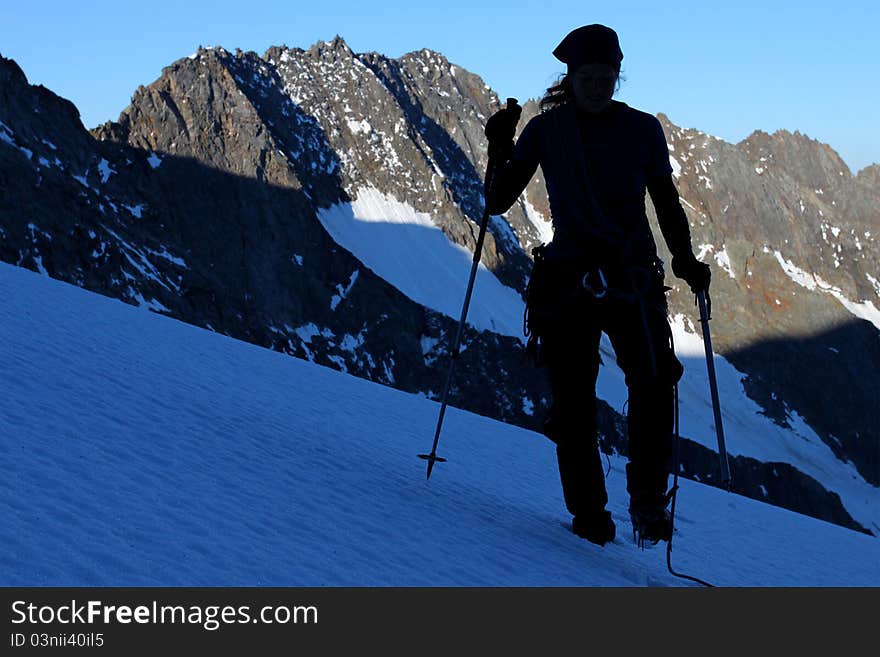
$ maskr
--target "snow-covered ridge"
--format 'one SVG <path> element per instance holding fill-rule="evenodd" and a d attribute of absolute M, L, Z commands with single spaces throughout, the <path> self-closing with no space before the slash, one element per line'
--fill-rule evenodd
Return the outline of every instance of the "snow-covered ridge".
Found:
<path fill-rule="evenodd" d="M 840 289 L 826 282 L 819 276 L 798 267 L 791 261 L 786 258 L 776 249 L 773 254 L 780 266 L 790 279 L 799 285 L 812 291 L 820 291 L 831 295 L 853 315 L 870 322 L 880 330 L 880 311 L 871 300 L 866 300 L 855 302 L 847 298 Z"/>

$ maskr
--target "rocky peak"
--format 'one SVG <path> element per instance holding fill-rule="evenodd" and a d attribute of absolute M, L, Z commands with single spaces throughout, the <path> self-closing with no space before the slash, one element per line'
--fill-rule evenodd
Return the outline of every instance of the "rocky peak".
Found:
<path fill-rule="evenodd" d="M 258 118 L 297 173 L 298 180 L 315 196 L 309 177 L 338 177 L 341 194 L 317 193 L 316 200 L 322 208 L 344 198 L 356 198 L 361 189 L 380 189 L 419 212 L 428 213 L 452 241 L 472 250 L 476 236 L 474 224 L 482 215 L 482 184 L 486 146 L 482 126 L 497 101 L 479 78 L 449 63 L 444 57 L 425 49 L 396 60 L 373 53 L 356 55 L 340 38 L 304 50 L 282 46 L 268 49 L 262 58 L 248 52 L 222 59 L 242 95 L 248 99 Z M 527 271 L 527 260 L 510 228 L 493 223 L 482 262 L 514 287 L 521 287 Z"/>
<path fill-rule="evenodd" d="M 861 169 L 857 174 L 856 178 L 869 185 L 880 188 L 880 164 L 875 163 Z"/>
<path fill-rule="evenodd" d="M 59 132 L 52 129 L 52 121 L 47 117 L 56 116 L 74 126 L 81 135 L 84 131 L 79 112 L 73 103 L 57 95 L 42 85 L 30 85 L 25 74 L 15 61 L 4 57 L 0 53 L 0 107 L 3 111 L 10 128 L 17 127 L 19 131 L 29 131 L 32 137 L 49 138 L 53 132 Z"/>
<path fill-rule="evenodd" d="M 754 132 L 738 145 L 755 166 L 769 170 L 777 166 L 805 187 L 815 190 L 820 189 L 826 192 L 833 192 L 852 175 L 849 169 L 840 157 L 830 146 L 813 139 L 798 131 L 792 133 L 786 130 L 778 130 L 771 135 L 760 130 Z"/>
<path fill-rule="evenodd" d="M 27 79 L 23 71 L 15 61 L 4 57 L 0 53 L 0 80 L 3 84 L 3 89 L 23 88 L 29 86 Z"/>
<path fill-rule="evenodd" d="M 354 53 L 342 37 L 337 34 L 331 41 L 319 41 L 312 45 L 307 51 L 310 55 L 326 59 L 346 59 L 354 57 Z"/>
<path fill-rule="evenodd" d="M 876 208 L 880 197 L 880 189 L 854 178 L 833 149 L 798 132 L 777 131 L 773 135 L 758 130 L 738 144 L 731 144 L 698 131 L 679 127 L 660 114 L 670 147 L 670 159 L 686 212 L 691 219 L 691 231 L 696 249 L 709 244 L 717 252 L 734 233 L 743 241 L 739 255 L 726 250 L 726 257 L 739 259 L 731 262 L 730 275 L 749 270 L 746 259 L 779 253 L 783 258 L 806 268 L 851 299 L 865 299 L 870 286 L 867 275 L 877 266 L 877 252 L 867 247 L 873 237 L 869 225 L 877 220 Z"/>

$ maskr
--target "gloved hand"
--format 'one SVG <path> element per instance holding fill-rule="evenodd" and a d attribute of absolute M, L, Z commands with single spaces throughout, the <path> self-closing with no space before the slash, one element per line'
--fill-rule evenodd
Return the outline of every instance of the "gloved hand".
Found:
<path fill-rule="evenodd" d="M 692 253 L 688 252 L 689 253 L 673 256 L 671 265 L 674 273 L 677 277 L 686 281 L 694 294 L 704 291 L 708 291 L 711 277 L 711 271 L 709 265 L 699 261 Z"/>
<path fill-rule="evenodd" d="M 489 142 L 489 157 L 499 157 L 504 160 L 509 159 L 513 151 L 513 141 L 516 129 L 522 110 L 515 99 L 509 98 L 506 107 L 493 114 L 488 120 L 484 130 Z"/>

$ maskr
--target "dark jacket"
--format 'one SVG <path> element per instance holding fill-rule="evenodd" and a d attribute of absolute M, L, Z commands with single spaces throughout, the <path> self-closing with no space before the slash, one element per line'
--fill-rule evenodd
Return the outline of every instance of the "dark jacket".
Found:
<path fill-rule="evenodd" d="M 510 160 L 497 166 L 492 188 L 487 195 L 489 211 L 494 215 L 503 213 L 514 203 L 540 165 L 546 182 L 555 236 L 546 251 L 546 258 L 585 259 L 599 266 L 651 265 L 656 258 L 656 247 L 645 210 L 645 191 L 649 191 L 657 213 L 661 231 L 673 255 L 691 252 L 689 227 L 673 181 L 666 140 L 662 127 L 656 117 L 613 100 L 607 109 L 597 114 L 577 112 L 573 103 L 566 103 L 533 117 L 522 131 Z"/>

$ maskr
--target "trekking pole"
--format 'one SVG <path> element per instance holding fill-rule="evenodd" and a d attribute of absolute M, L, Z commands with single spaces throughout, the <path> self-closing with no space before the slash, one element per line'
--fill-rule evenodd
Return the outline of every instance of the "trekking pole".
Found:
<path fill-rule="evenodd" d="M 729 491 L 732 485 L 725 443 L 720 406 L 714 364 L 713 353 L 709 328 L 709 315 L 710 301 L 707 301 L 708 296 L 706 291 L 701 291 L 696 295 L 699 305 L 703 338 L 706 357 L 717 439 L 718 443 L 722 481 L 723 486 Z"/>
<path fill-rule="evenodd" d="M 453 375 L 454 367 L 460 353 L 459 349 L 481 255 L 483 245 L 490 216 L 488 206 L 486 202 L 481 222 L 479 234 L 476 244 L 468 283 L 462 310 L 451 354 L 451 359 L 444 386 L 441 405 L 432 448 L 430 454 L 418 454 L 420 458 L 428 461 L 427 470 L 427 479 L 429 479 L 435 462 L 446 462 L 446 459 L 436 455 L 442 424 L 447 406 L 448 394 Z M 492 152 L 490 152 L 487 168 L 485 189 L 490 190 L 494 181 L 495 170 Z M 521 111 L 515 98 L 507 98 L 507 107 L 515 110 Z"/>

